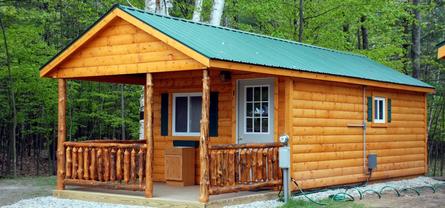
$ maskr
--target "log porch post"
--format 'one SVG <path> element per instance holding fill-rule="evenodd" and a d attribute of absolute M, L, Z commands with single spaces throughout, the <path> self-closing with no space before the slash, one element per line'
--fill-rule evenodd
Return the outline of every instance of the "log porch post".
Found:
<path fill-rule="evenodd" d="M 152 169 L 153 155 L 153 134 L 152 119 L 153 87 L 152 73 L 146 73 L 146 82 L 144 88 L 144 94 L 145 92 L 144 101 L 144 137 L 146 141 L 147 147 L 146 157 L 145 180 L 145 196 L 150 199 L 153 195 L 153 188 L 152 173 L 153 167 Z"/>
<path fill-rule="evenodd" d="M 56 190 L 63 190 L 65 187 L 64 183 L 65 173 L 65 155 L 64 144 L 66 137 L 66 83 L 66 79 L 58 79 L 58 131 L 57 154 L 57 179 Z"/>
<path fill-rule="evenodd" d="M 208 69 L 203 69 L 203 77 L 202 82 L 203 80 L 202 99 L 202 112 L 200 126 L 200 153 L 199 151 L 200 159 L 200 196 L 199 200 L 204 203 L 208 202 L 209 196 L 209 156 L 208 151 L 209 129 L 209 116 L 210 94 L 210 80 L 209 73 Z"/>

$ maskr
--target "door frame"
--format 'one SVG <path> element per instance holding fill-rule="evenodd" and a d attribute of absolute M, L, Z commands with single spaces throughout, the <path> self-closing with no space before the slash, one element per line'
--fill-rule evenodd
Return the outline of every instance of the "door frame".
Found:
<path fill-rule="evenodd" d="M 238 129 L 239 123 L 239 85 L 240 81 L 249 80 L 272 80 L 274 84 L 273 85 L 273 90 L 271 94 L 272 97 L 273 95 L 273 105 L 274 105 L 272 109 L 274 112 L 272 127 L 273 131 L 272 136 L 275 143 L 278 129 L 278 111 L 276 110 L 278 103 L 278 79 L 275 77 L 261 77 L 259 78 L 248 78 L 236 79 L 235 82 L 235 112 L 235 133 L 234 137 L 235 141 L 235 144 L 239 144 L 239 127 Z"/>

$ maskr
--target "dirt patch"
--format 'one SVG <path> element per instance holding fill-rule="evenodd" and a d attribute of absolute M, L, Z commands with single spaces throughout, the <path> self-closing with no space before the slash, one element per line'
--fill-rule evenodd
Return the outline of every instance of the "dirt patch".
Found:
<path fill-rule="evenodd" d="M 25 177 L 27 178 L 7 179 L 0 179 L 0 206 L 9 205 L 21 200 L 31 198 L 42 196 L 47 196 L 51 195 L 54 188 L 55 177 Z"/>
<path fill-rule="evenodd" d="M 441 186 L 434 194 L 431 189 L 419 189 L 420 193 L 420 197 L 414 192 L 402 192 L 400 197 L 397 197 L 396 192 L 385 192 L 380 200 L 378 197 L 369 195 L 365 196 L 365 199 L 356 202 L 356 203 L 365 205 L 365 207 L 380 208 L 410 208 L 414 207 L 419 208 L 428 208 L 445 207 L 445 187 Z"/>

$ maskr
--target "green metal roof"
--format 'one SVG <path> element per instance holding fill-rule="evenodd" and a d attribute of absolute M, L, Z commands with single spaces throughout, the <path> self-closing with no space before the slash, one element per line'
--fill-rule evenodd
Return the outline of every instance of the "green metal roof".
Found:
<path fill-rule="evenodd" d="M 441 42 L 436 45 L 437 49 L 438 48 L 445 45 L 445 40 Z"/>
<path fill-rule="evenodd" d="M 124 11 L 145 23 L 155 28 L 161 32 L 189 47 L 199 53 L 211 59 L 221 60 L 259 65 L 326 74 L 358 78 L 415 86 L 432 88 L 432 86 L 372 60 L 364 56 L 319 47 L 287 40 L 270 37 L 246 32 L 223 27 L 218 27 L 206 24 L 193 22 L 188 20 L 158 15 L 129 7 L 119 5 L 118 7 Z"/>
<path fill-rule="evenodd" d="M 266 66 L 302 71 L 365 79 L 414 86 L 432 88 L 432 86 L 372 60 L 364 56 L 315 46 L 292 41 L 247 32 L 223 27 L 219 27 L 206 24 L 193 22 L 185 19 L 158 15 L 134 8 L 121 5 L 115 5 L 116 7 L 174 39 L 206 57 L 212 59 Z M 106 16 L 113 8 L 108 13 L 103 16 Z"/>

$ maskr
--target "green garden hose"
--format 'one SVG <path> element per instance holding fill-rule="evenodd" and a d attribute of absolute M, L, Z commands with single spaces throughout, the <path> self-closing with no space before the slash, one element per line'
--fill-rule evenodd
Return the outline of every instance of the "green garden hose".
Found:
<path fill-rule="evenodd" d="M 394 187 L 390 186 L 385 186 L 381 188 L 380 193 L 381 195 L 385 189 L 391 189 L 395 191 L 398 197 L 400 197 L 401 196 L 399 191 Z"/>
<path fill-rule="evenodd" d="M 325 206 L 328 204 L 320 202 L 314 200 L 306 195 L 304 191 L 302 190 L 295 179 L 291 178 L 292 181 L 297 187 L 303 196 L 311 202 L 316 204 L 318 205 Z"/>
<path fill-rule="evenodd" d="M 349 189 L 346 189 L 345 192 L 346 193 L 350 190 L 354 190 L 359 194 L 359 198 L 360 200 L 363 199 L 363 195 L 361 190 L 357 188 L 353 187 Z"/>
<path fill-rule="evenodd" d="M 364 198 L 365 194 L 370 192 L 376 194 L 381 200 L 382 195 L 385 190 L 393 190 L 399 198 L 401 196 L 400 192 L 405 192 L 410 191 L 415 192 L 420 197 L 420 190 L 426 188 L 431 189 L 434 194 L 439 188 L 445 188 L 445 183 L 441 183 L 432 185 L 431 184 L 415 188 L 409 188 L 398 189 L 392 186 L 387 185 L 381 188 L 379 192 L 372 189 L 361 190 L 358 188 L 356 188 L 360 186 L 352 186 L 346 187 L 344 185 L 345 191 L 340 192 L 329 196 L 330 199 L 334 201 L 344 201 L 342 202 L 351 201 L 355 201 L 355 198 L 348 192 L 352 191 L 356 191 L 359 195 L 359 199 L 361 200 Z M 321 192 L 330 189 L 320 189 L 315 192 L 304 192 L 298 184 L 295 179 L 291 178 L 292 181 L 296 186 L 300 192 L 300 194 L 293 194 L 293 196 L 303 196 L 309 201 L 318 205 L 323 206 L 329 205 L 326 203 L 320 202 L 313 199 L 306 195 L 312 193 Z M 279 194 L 279 196 L 281 192 L 281 188 Z"/>
<path fill-rule="evenodd" d="M 413 188 L 404 188 L 399 191 L 401 192 L 411 190 L 415 192 L 419 197 L 420 195 L 419 191 Z"/>
<path fill-rule="evenodd" d="M 365 193 L 369 192 L 376 193 L 374 194 L 378 195 L 379 199 L 381 198 L 381 194 L 380 193 L 376 191 L 371 189 L 366 189 L 368 190 L 364 190 L 362 193 L 364 196 L 365 194 Z"/>
<path fill-rule="evenodd" d="M 341 192 L 333 195 L 331 195 L 328 197 L 334 201 L 339 201 L 343 202 L 350 201 L 355 201 L 355 198 L 351 195 L 345 192 Z"/>

